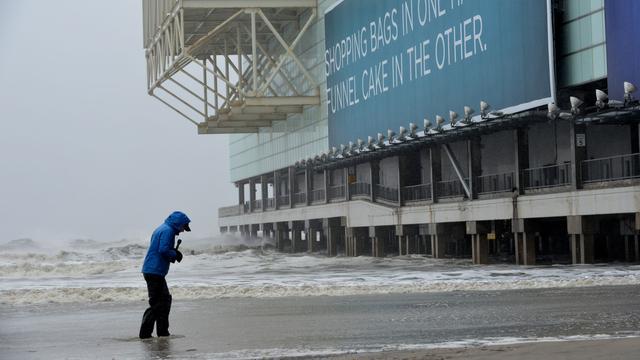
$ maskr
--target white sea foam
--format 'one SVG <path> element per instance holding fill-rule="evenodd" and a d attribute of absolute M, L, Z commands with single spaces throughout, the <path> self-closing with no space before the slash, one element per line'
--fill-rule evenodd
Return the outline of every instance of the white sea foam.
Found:
<path fill-rule="evenodd" d="M 0 265 L 0 278 L 20 278 L 27 277 L 40 278 L 66 276 L 71 276 L 94 275 L 112 273 L 118 272 L 126 269 L 128 264 L 122 261 L 115 261 L 111 262 L 74 263 L 72 262 L 48 263 L 39 264 L 29 263 L 10 264 Z"/>
<path fill-rule="evenodd" d="M 315 282 L 287 284 L 279 283 L 233 284 L 214 284 L 203 286 L 172 286 L 171 289 L 174 299 L 204 299 L 246 297 L 258 298 L 300 296 L 339 296 L 373 294 L 414 293 L 424 293 L 462 291 L 476 291 L 578 287 L 610 285 L 635 285 L 640 283 L 637 277 L 614 277 L 604 276 L 596 278 L 553 279 L 484 281 L 452 280 L 390 284 L 373 281 L 361 284 L 347 282 L 337 283 L 319 283 Z M 18 305 L 52 303 L 122 301 L 146 301 L 146 287 L 124 287 L 110 286 L 108 287 L 80 287 L 26 288 L 0 291 L 0 303 Z"/>
<path fill-rule="evenodd" d="M 331 257 L 303 254 L 290 255 L 243 245 L 227 245 L 204 243 L 199 246 L 186 242 L 183 248 L 185 257 L 181 264 L 173 264 L 167 280 L 175 299 L 205 299 L 239 297 L 330 296 L 373 294 L 441 292 L 471 290 L 495 290 L 640 284 L 640 266 L 627 265 L 551 266 L 528 267 L 511 265 L 474 266 L 467 260 L 446 260 L 414 256 L 389 258 L 353 257 Z M 97 244 L 89 242 L 86 249 L 45 253 L 16 253 L 0 252 L 0 304 L 24 304 L 111 301 L 137 301 L 146 299 L 146 288 L 140 272 L 145 250 L 144 245 L 128 243 Z"/>

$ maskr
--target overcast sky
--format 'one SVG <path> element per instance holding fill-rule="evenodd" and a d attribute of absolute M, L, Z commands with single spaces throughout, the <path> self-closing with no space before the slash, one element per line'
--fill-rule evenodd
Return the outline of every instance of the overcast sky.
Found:
<path fill-rule="evenodd" d="M 80 238 L 102 240 L 129 238 L 145 240 L 173 209 L 185 211 L 192 218 L 192 237 L 210 236 L 217 232 L 217 207 L 234 204 L 238 196 L 229 181 L 228 140 L 224 135 L 198 135 L 195 127 L 146 93 L 146 75 L 144 51 L 142 47 L 141 2 L 137 0 L 88 1 L 84 0 L 1 0 L 0 5 L 0 226 L 0 241 L 27 237 L 39 241 L 60 241 Z"/>

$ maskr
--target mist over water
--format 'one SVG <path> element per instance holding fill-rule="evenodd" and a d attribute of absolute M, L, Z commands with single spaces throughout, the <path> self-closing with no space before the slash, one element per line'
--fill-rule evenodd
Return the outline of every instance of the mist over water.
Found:
<path fill-rule="evenodd" d="M 383 258 L 361 257 L 327 257 L 323 254 L 283 254 L 273 250 L 273 244 L 265 243 L 260 239 L 242 239 L 229 235 L 206 239 L 186 239 L 180 247 L 185 256 L 182 263 L 172 264 L 167 280 L 175 299 L 201 299 L 239 297 L 326 296 L 395 293 L 438 292 L 465 290 L 487 290 L 640 284 L 640 266 L 622 264 L 579 266 L 550 266 L 528 267 L 509 265 L 473 266 L 469 260 L 451 259 L 433 259 L 418 255 Z M 51 245 L 28 239 L 22 239 L 0 244 L 0 303 L 14 305 L 79 302 L 103 302 L 146 301 L 146 286 L 140 273 L 147 245 L 146 241 L 121 240 L 110 242 L 100 242 L 89 240 L 72 240 L 65 244 Z"/>

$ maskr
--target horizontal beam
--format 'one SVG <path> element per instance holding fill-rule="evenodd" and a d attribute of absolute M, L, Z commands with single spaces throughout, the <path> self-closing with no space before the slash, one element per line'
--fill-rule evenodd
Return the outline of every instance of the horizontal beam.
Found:
<path fill-rule="evenodd" d="M 205 124 L 198 124 L 198 134 L 204 135 L 211 134 L 234 134 L 253 133 L 257 133 L 259 128 L 255 127 L 225 128 L 220 128 L 210 127 Z"/>
<path fill-rule="evenodd" d="M 253 127 L 272 127 L 272 121 L 268 120 L 254 120 L 248 121 L 232 120 L 227 121 L 222 121 L 218 122 L 214 121 L 210 121 L 207 123 L 209 128 L 232 128 Z"/>
<path fill-rule="evenodd" d="M 222 113 L 215 116 L 211 118 L 220 121 L 258 121 L 262 120 L 277 121 L 281 121 L 286 120 L 286 114 L 233 114 L 234 113 L 228 114 L 224 114 Z"/>
<path fill-rule="evenodd" d="M 284 105 L 282 106 L 276 106 L 275 108 L 275 112 L 277 113 L 296 114 L 302 114 L 304 109 L 302 105 Z M 260 106 L 252 106 L 254 107 L 250 107 L 250 109 L 258 109 L 263 108 Z"/>
<path fill-rule="evenodd" d="M 266 8 L 308 8 L 317 6 L 317 0 L 183 0 L 183 7 L 188 9 L 191 8 Z"/>
<path fill-rule="evenodd" d="M 195 24 L 201 24 L 204 26 L 214 26 L 223 21 L 228 17 L 227 14 L 219 14 L 215 13 L 207 17 L 204 21 L 201 16 L 197 17 L 189 17 L 185 15 L 184 21 L 187 26 L 192 26 Z M 296 15 L 285 16 L 279 13 L 276 18 L 270 21 L 277 24 L 287 24 L 293 22 L 297 22 L 300 18 Z M 252 24 L 249 20 L 238 20 L 237 23 L 243 24 L 249 26 Z"/>
<path fill-rule="evenodd" d="M 209 28 L 199 28 L 196 31 L 196 26 L 193 26 L 193 29 L 186 27 L 185 32 L 186 36 L 202 36 L 208 33 Z M 273 36 L 272 32 L 266 32 L 256 32 L 256 36 L 266 39 Z M 225 35 L 228 35 L 229 39 L 234 41 L 234 46 L 236 46 L 237 35 L 232 33 L 233 32 L 229 31 Z M 240 41 L 244 41 L 243 46 L 251 46 L 251 38 L 245 36 L 241 36 L 244 38 Z M 224 43 L 221 41 L 212 43 L 215 46 L 219 46 Z M 222 33 L 218 38 L 222 37 Z M 235 39 L 231 37 L 235 35 Z"/>
<path fill-rule="evenodd" d="M 200 58 L 215 54 L 219 55 L 224 53 L 224 45 L 218 44 L 207 44 L 207 45 L 199 47 L 196 52 L 192 55 L 200 59 Z M 228 48 L 228 55 L 234 57 L 238 55 L 238 48 L 234 44 L 233 48 Z M 243 54 L 251 54 L 252 48 L 248 45 L 242 45 L 241 50 Z M 189 46 L 196 42 L 199 38 L 195 38 L 190 41 L 185 41 L 185 46 Z"/>
<path fill-rule="evenodd" d="M 244 106 L 287 106 L 296 105 L 300 106 L 307 105 L 320 105 L 320 96 L 285 96 L 281 97 L 244 97 Z"/>
<path fill-rule="evenodd" d="M 250 106 L 232 107 L 230 111 L 234 114 L 295 114 L 299 114 L 303 112 L 303 107 L 298 105 L 292 105 L 288 106 Z"/>

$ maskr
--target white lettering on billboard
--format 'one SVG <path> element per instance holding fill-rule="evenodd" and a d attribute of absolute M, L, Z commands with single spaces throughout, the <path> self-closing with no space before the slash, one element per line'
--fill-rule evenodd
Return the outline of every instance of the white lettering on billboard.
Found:
<path fill-rule="evenodd" d="M 435 71 L 440 71 L 450 66 L 461 63 L 488 50 L 488 46 L 482 39 L 483 27 L 482 15 L 476 14 L 439 31 L 434 39 L 426 38 L 398 53 L 393 54 L 358 73 L 349 74 L 345 79 L 327 88 L 327 96 L 330 112 L 334 114 L 364 101 L 365 102 L 385 93 L 395 90 L 412 82 L 429 76 Z M 397 6 L 386 10 L 383 15 L 371 20 L 357 31 L 329 46 L 325 52 L 325 72 L 327 77 L 348 70 L 350 66 L 381 50 L 420 27 L 427 27 L 433 20 L 445 17 L 455 9 L 464 6 L 464 0 L 405 0 Z"/>

